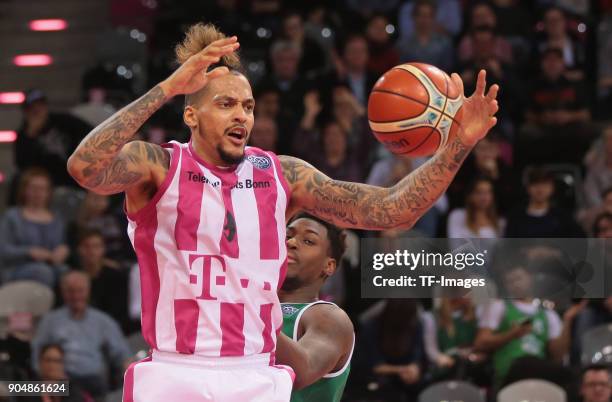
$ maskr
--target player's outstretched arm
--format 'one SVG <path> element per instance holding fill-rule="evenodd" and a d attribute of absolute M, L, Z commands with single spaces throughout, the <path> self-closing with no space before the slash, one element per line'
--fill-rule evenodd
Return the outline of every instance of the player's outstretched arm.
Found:
<path fill-rule="evenodd" d="M 327 374 L 331 373 L 347 360 L 342 358 L 350 356 L 354 338 L 354 330 L 351 320 L 343 310 L 335 306 L 327 304 L 322 304 L 311 307 L 302 317 L 300 326 L 304 328 L 304 332 L 297 342 L 294 341 L 282 333 L 277 340 L 276 361 L 281 364 L 290 365 L 296 374 L 294 389 L 301 389 L 315 382 Z"/>
<path fill-rule="evenodd" d="M 486 76 L 484 70 L 479 73 L 476 90 L 471 97 L 464 99 L 462 126 L 458 134 L 442 149 L 427 162 L 389 189 L 362 184 L 346 182 L 331 179 L 307 163 L 297 158 L 286 156 L 280 157 L 284 175 L 292 189 L 292 194 L 289 214 L 303 210 L 342 227 L 378 230 L 397 228 L 410 228 L 435 202 L 444 193 L 471 149 L 496 123 L 495 113 L 498 109 L 496 97 L 499 86 L 493 85 L 485 95 Z M 458 75 L 453 73 L 452 78 L 463 92 L 463 85 Z"/>
<path fill-rule="evenodd" d="M 169 99 L 177 95 L 194 93 L 204 87 L 210 79 L 229 72 L 225 66 L 206 72 L 209 66 L 219 61 L 221 57 L 236 50 L 239 45 L 236 37 L 217 40 L 187 60 L 169 77 L 138 99 L 117 112 L 90 132 L 79 145 L 68 161 L 67 168 L 72 177 L 82 186 L 98 193 L 107 194 L 118 193 L 151 181 L 156 169 L 167 170 L 169 159 L 167 153 L 159 146 L 141 142 L 129 143 L 143 123 Z"/>

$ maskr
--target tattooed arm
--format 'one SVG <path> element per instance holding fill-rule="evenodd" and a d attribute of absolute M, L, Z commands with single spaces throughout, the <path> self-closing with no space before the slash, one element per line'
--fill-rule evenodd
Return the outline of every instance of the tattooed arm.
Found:
<path fill-rule="evenodd" d="M 110 194 L 125 191 L 133 186 L 149 182 L 152 178 L 153 167 L 157 166 L 167 169 L 169 162 L 169 154 L 159 146 L 139 141 L 129 142 L 134 136 L 138 129 L 155 111 L 159 109 L 168 98 L 159 84 L 140 98 L 116 113 L 97 127 L 84 138 L 68 161 L 68 171 L 79 184 L 84 187 L 102 194 Z"/>
<path fill-rule="evenodd" d="M 176 95 L 195 93 L 203 88 L 211 79 L 228 73 L 227 67 L 219 67 L 207 72 L 209 66 L 219 61 L 222 56 L 232 53 L 239 47 L 236 36 L 215 41 L 188 59 L 169 77 L 140 98 L 116 113 L 89 133 L 68 160 L 68 171 L 77 182 L 84 187 L 99 193 L 108 194 L 134 190 L 132 195 L 140 195 L 142 191 L 151 192 L 151 185 L 159 183 L 161 177 L 165 176 L 169 163 L 169 154 L 159 146 L 138 141 L 130 142 L 141 125 L 169 99 Z"/>
<path fill-rule="evenodd" d="M 345 182 L 331 179 L 305 162 L 296 158 L 285 156 L 280 157 L 283 173 L 292 189 L 292 197 L 288 212 L 289 216 L 302 209 L 341 227 L 346 227 L 376 230 L 396 228 L 410 228 L 435 202 L 444 193 L 471 149 L 496 123 L 494 115 L 498 109 L 496 98 L 498 87 L 494 84 L 485 96 L 485 74 L 482 70 L 478 77 L 477 87 L 474 95 L 464 100 L 462 126 L 458 134 L 451 139 L 448 144 L 427 162 L 389 189 L 362 184 Z M 453 74 L 452 79 L 463 93 L 462 82 L 457 75 Z"/>
<path fill-rule="evenodd" d="M 434 204 L 438 197 L 444 193 L 470 149 L 457 138 L 445 149 L 391 188 L 384 188 L 357 183 L 345 182 L 331 179 L 307 163 L 296 158 L 285 156 L 280 157 L 284 175 L 292 188 L 292 198 L 289 212 L 293 213 L 299 210 L 304 210 L 341 227 L 348 227 L 375 230 L 395 228 L 409 228 Z"/>

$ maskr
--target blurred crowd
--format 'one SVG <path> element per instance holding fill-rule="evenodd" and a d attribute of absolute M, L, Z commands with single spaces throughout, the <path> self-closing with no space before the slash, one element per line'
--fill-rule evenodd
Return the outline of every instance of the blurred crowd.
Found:
<path fill-rule="evenodd" d="M 345 307 L 358 329 L 356 350 L 345 401 L 415 401 L 420 390 L 437 381 L 460 378 L 491 392 L 522 378 L 541 378 L 560 385 L 575 401 L 598 402 L 610 401 L 610 381 L 605 365 L 597 366 L 584 349 L 585 338 L 601 325 L 612 322 L 612 298 L 556 301 L 541 300 L 530 292 L 539 272 L 559 251 L 539 244 L 508 260 L 498 279 L 498 294 L 509 297 L 482 304 L 463 294 L 423 299 L 368 300 L 360 298 L 359 241 L 362 236 L 496 239 L 509 238 L 612 238 L 612 122 L 606 120 L 612 107 L 612 0 L 346 0 L 342 1 L 222 0 L 184 4 L 162 0 L 150 18 L 147 80 L 153 86 L 175 69 L 173 48 L 187 26 L 197 21 L 213 22 L 225 32 L 239 36 L 242 62 L 254 88 L 256 119 L 249 144 L 268 150 L 300 157 L 335 179 L 391 186 L 428 160 L 391 154 L 376 142 L 367 125 L 368 94 L 379 76 L 398 63 L 419 61 L 461 75 L 468 95 L 473 91 L 477 70 L 486 68 L 489 82 L 501 85 L 499 123 L 473 150 L 446 193 L 409 233 L 390 231 L 379 233 L 353 232 L 342 270 L 329 280 L 322 296 Z M 15 145 L 16 174 L 11 183 L 8 208 L 0 218 L 0 282 L 5 288 L 25 280 L 34 281 L 54 295 L 51 310 L 42 316 L 11 317 L 0 335 L 0 378 L 70 378 L 76 386 L 73 400 L 99 400 L 121 386 L 121 374 L 139 350 L 140 299 L 138 266 L 127 236 L 122 196 L 102 196 L 79 189 L 66 172 L 66 161 L 82 137 L 126 103 L 109 96 L 117 91 L 114 78 L 94 67 L 83 78 L 83 103 L 59 112 L 41 89 L 29 89 L 22 107 L 23 118 Z M 173 100 L 140 129 L 139 138 L 156 143 L 188 140 L 188 129 L 182 125 L 182 99 Z M 127 86 L 122 100 L 140 95 Z"/>

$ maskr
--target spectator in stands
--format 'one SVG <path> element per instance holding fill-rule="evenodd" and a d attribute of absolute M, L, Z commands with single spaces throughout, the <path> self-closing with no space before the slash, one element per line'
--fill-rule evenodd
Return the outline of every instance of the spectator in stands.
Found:
<path fill-rule="evenodd" d="M 442 369 L 454 366 L 457 359 L 469 359 L 474 360 L 476 356 L 472 351 L 478 328 L 477 314 L 476 307 L 469 297 L 446 297 L 440 298 L 440 306 L 433 311 L 423 313 L 422 318 L 424 329 L 424 340 L 426 353 L 430 361 L 438 368 Z"/>
<path fill-rule="evenodd" d="M 320 122 L 335 121 L 346 134 L 347 146 L 352 158 L 360 161 L 361 170 L 365 172 L 369 164 L 371 154 L 377 143 L 369 129 L 365 113 L 365 109 L 356 99 L 347 87 L 343 85 L 337 85 L 332 90 L 331 107 L 324 108 L 319 91 L 310 91 L 304 98 L 304 108 L 305 112 L 301 119 L 298 131 L 294 136 L 294 141 L 292 153 L 314 163 L 321 158 L 322 131 L 318 129 Z M 326 113 L 321 112 L 326 109 Z"/>
<path fill-rule="evenodd" d="M 281 153 L 289 151 L 292 139 L 291 137 L 295 130 L 298 122 L 303 113 L 303 97 L 311 86 L 310 82 L 300 75 L 298 67 L 301 54 L 301 49 L 293 42 L 286 40 L 278 40 L 271 45 L 270 52 L 272 69 L 271 73 L 263 78 L 258 85 L 261 88 L 272 89 L 279 93 L 279 104 L 284 105 L 279 110 L 279 115 L 277 121 L 279 125 L 279 131 L 284 134 L 279 139 L 278 148 Z"/>
<path fill-rule="evenodd" d="M 543 13 L 544 36 L 537 44 L 538 52 L 543 55 L 550 48 L 560 49 L 563 62 L 566 67 L 565 76 L 571 80 L 582 80 L 584 77 L 584 66 L 586 59 L 586 50 L 583 44 L 582 44 L 570 36 L 568 29 L 566 14 L 561 8 L 552 6 Z"/>
<path fill-rule="evenodd" d="M 362 182 L 364 178 L 363 166 L 357 158 L 357 154 L 349 151 L 347 138 L 348 134 L 337 122 L 332 120 L 327 122 L 322 125 L 321 136 L 321 144 L 319 150 L 314 156 L 314 163 L 320 171 L 333 178 L 339 180 L 357 182 Z"/>
<path fill-rule="evenodd" d="M 464 36 L 459 52 L 459 56 L 463 65 L 473 65 L 480 66 L 487 69 L 487 72 L 491 72 L 499 80 L 504 78 L 503 70 L 509 68 L 505 65 L 510 65 L 513 61 L 512 51 L 510 47 L 505 48 L 505 43 L 503 39 L 496 35 L 492 27 L 485 25 L 474 27 L 468 35 Z M 467 79 L 470 84 L 474 79 L 471 75 Z"/>
<path fill-rule="evenodd" d="M 300 50 L 299 70 L 302 75 L 307 76 L 317 73 L 323 67 L 325 67 L 326 54 L 318 43 L 305 35 L 302 16 L 297 11 L 289 11 L 283 18 L 283 37 L 295 44 Z"/>
<path fill-rule="evenodd" d="M 527 38 L 531 35 L 532 23 L 533 19 L 530 14 L 524 3 L 519 0 L 493 0 L 492 2 L 495 7 L 495 14 L 497 18 L 496 32 L 507 40 L 513 45 L 513 49 L 519 47 L 526 51 L 529 49 L 524 49 L 528 44 Z"/>
<path fill-rule="evenodd" d="M 35 89 L 27 91 L 22 107 L 23 111 L 23 119 L 15 145 L 15 162 L 18 168 L 22 171 L 35 166 L 41 166 L 48 170 L 55 185 L 76 185 L 68 174 L 66 168 L 67 159 L 83 137 L 93 128 L 76 117 L 66 114 L 50 112 L 46 95 L 41 90 Z"/>
<path fill-rule="evenodd" d="M 389 20 L 385 15 L 379 14 L 372 17 L 368 22 L 366 30 L 366 35 L 370 55 L 367 67 L 369 71 L 373 72 L 377 75 L 381 75 L 399 63 L 399 54 L 393 43 L 391 33 L 389 27 L 391 26 Z"/>
<path fill-rule="evenodd" d="M 371 89 L 378 78 L 378 76 L 367 69 L 369 58 L 369 52 L 368 43 L 365 37 L 360 34 L 353 34 L 346 39 L 342 48 L 341 59 L 336 58 L 335 63 L 335 74 L 331 80 L 331 88 L 335 87 L 339 83 L 346 84 L 361 106 L 366 106 Z"/>
<path fill-rule="evenodd" d="M 259 25 L 276 32 L 280 31 L 281 27 L 280 20 L 277 16 L 282 12 L 283 0 L 252 0 L 244 5 L 250 9 L 249 21 L 257 21 Z M 231 1 L 219 1 L 223 3 L 234 3 Z M 232 13 L 231 15 L 233 18 L 236 14 Z"/>
<path fill-rule="evenodd" d="M 587 306 L 576 318 L 576 322 L 573 329 L 574 339 L 572 343 L 572 362 L 576 363 L 580 363 L 582 350 L 582 337 L 584 333 L 593 328 L 602 325 L 612 323 L 612 297 L 591 299 L 590 298 Z M 604 287 L 603 295 L 612 294 L 612 265 L 610 259 L 606 257 L 610 254 L 610 242 L 606 241 L 603 243 L 595 243 L 592 245 L 599 248 L 594 250 L 588 250 L 593 254 L 598 252 L 602 253 L 600 261 L 605 261 L 605 265 L 594 267 L 596 271 L 604 274 L 603 278 L 598 275 L 599 280 L 603 282 Z M 592 233 L 595 238 L 602 239 L 608 239 L 612 238 L 612 212 L 604 211 L 595 217 L 593 227 Z M 588 356 L 589 359 L 594 356 Z"/>
<path fill-rule="evenodd" d="M 534 302 L 533 293 L 533 277 L 523 261 L 509 261 L 501 275 L 508 299 L 504 300 L 495 300 L 486 307 L 479 322 L 479 329 L 475 343 L 475 349 L 482 352 L 491 353 L 493 359 L 495 383 L 499 386 L 505 377 L 514 360 L 524 356 L 534 356 L 555 361 L 561 363 L 569 349 L 571 338 L 571 327 L 575 317 L 584 307 L 585 303 L 575 304 L 564 313 L 562 321 L 555 311 L 542 308 L 539 303 Z"/>
<path fill-rule="evenodd" d="M 366 19 L 377 13 L 386 14 L 392 14 L 396 9 L 399 6 L 400 0 L 346 0 L 346 5 L 348 9 L 360 15 Z"/>
<path fill-rule="evenodd" d="M 514 129 L 514 121 L 522 116 L 522 106 L 526 97 L 520 81 L 515 75 L 512 63 L 512 55 L 503 55 L 498 49 L 501 38 L 497 36 L 491 27 L 485 25 L 474 27 L 469 36 L 469 53 L 464 54 L 459 70 L 465 86 L 469 92 L 475 88 L 477 73 L 482 69 L 486 69 L 488 79 L 504 88 L 498 99 L 500 110 L 498 117 L 498 127 L 506 132 L 512 133 Z"/>
<path fill-rule="evenodd" d="M 582 398 L 582 402 L 610 402 L 612 394 L 612 385 L 610 379 L 610 375 L 609 368 L 604 365 L 590 365 L 582 370 L 581 387 L 580 391 Z"/>
<path fill-rule="evenodd" d="M 612 212 L 604 211 L 598 215 L 595 219 L 593 226 L 593 232 L 592 230 L 593 235 L 597 238 L 606 238 L 604 239 L 612 238 Z"/>
<path fill-rule="evenodd" d="M 533 168 L 528 171 L 526 181 L 528 200 L 527 205 L 516 209 L 508 215 L 505 237 L 531 237 L 535 238 L 580 237 L 584 234 L 568 212 L 555 207 L 552 198 L 555 190 L 554 175 L 542 168 Z"/>
<path fill-rule="evenodd" d="M 608 56 L 612 53 L 612 9 L 609 9 L 600 22 L 597 35 L 598 51 L 598 66 L 597 70 L 598 74 L 598 93 L 600 104 L 599 110 L 601 117 L 606 118 L 607 113 L 612 107 L 612 58 Z"/>
<path fill-rule="evenodd" d="M 257 118 L 265 117 L 276 120 L 279 116 L 280 102 L 280 94 L 278 90 L 273 87 L 259 87 L 256 96 L 256 103 L 255 114 Z"/>
<path fill-rule="evenodd" d="M 61 289 L 65 306 L 52 311 L 42 318 L 32 343 L 32 352 L 34 356 L 38 356 L 44 345 L 50 343 L 59 343 L 65 352 L 66 371 L 70 380 L 78 385 L 95 397 L 102 397 L 108 390 L 106 355 L 110 360 L 111 365 L 121 370 L 126 370 L 130 357 L 130 351 L 126 341 L 117 323 L 108 315 L 88 305 L 88 301 L 90 293 L 90 279 L 84 272 L 70 271 L 62 278 Z M 33 360 L 33 369 L 39 373 L 38 360 Z"/>
<path fill-rule="evenodd" d="M 276 152 L 276 146 L 278 138 L 278 132 L 276 123 L 273 119 L 266 117 L 258 117 L 253 127 L 249 141 L 251 146 L 257 147 L 267 151 Z"/>
<path fill-rule="evenodd" d="M 352 151 L 356 153 L 364 168 L 369 167 L 371 152 L 378 145 L 369 128 L 365 108 L 361 105 L 353 94 L 346 86 L 338 85 L 333 89 L 332 102 L 332 117 L 348 135 L 347 139 Z"/>
<path fill-rule="evenodd" d="M 551 2 L 553 3 L 567 12 L 572 15 L 576 15 L 584 17 L 589 17 L 589 13 L 592 6 L 590 5 L 591 1 L 587 0 L 556 0 Z M 602 0 L 598 2 L 601 4 L 600 9 L 606 6 L 602 5 L 609 0 Z"/>
<path fill-rule="evenodd" d="M 451 40 L 447 34 L 436 30 L 435 18 L 436 10 L 436 5 L 432 1 L 426 0 L 417 0 L 414 4 L 413 10 L 414 26 L 414 32 L 410 35 L 404 37 L 398 44 L 401 62 L 421 62 L 434 65 L 449 73 L 453 66 L 453 50 Z"/>
<path fill-rule="evenodd" d="M 400 393 L 404 392 L 409 401 L 413 401 L 416 395 L 416 385 L 422 380 L 425 360 L 423 334 L 423 328 L 419 317 L 417 301 L 408 299 L 389 299 L 380 315 L 362 324 L 360 345 L 365 349 L 358 351 L 365 362 L 365 369 L 377 375 L 383 386 L 388 386 Z"/>
<path fill-rule="evenodd" d="M 561 50 L 557 48 L 549 48 L 542 53 L 541 66 L 542 76 L 531 85 L 530 103 L 526 116 L 528 124 L 520 135 L 517 156 L 522 156 L 524 161 L 539 163 L 561 162 L 566 163 L 580 163 L 583 156 L 593 138 L 592 131 L 589 127 L 590 115 L 585 89 L 581 81 L 569 81 L 565 76 L 565 67 Z M 551 153 L 551 145 L 555 146 Z"/>
<path fill-rule="evenodd" d="M 327 57 L 329 58 L 334 50 L 337 30 L 336 29 L 340 19 L 338 15 L 327 7 L 327 2 L 309 2 L 304 26 L 305 34 L 312 39 L 318 42 L 320 46 L 324 49 Z M 326 60 L 328 65 L 332 60 Z"/>
<path fill-rule="evenodd" d="M 482 177 L 474 179 L 468 187 L 465 198 L 465 207 L 452 210 L 449 215 L 447 225 L 447 236 L 451 239 L 464 239 L 479 238 L 496 239 L 503 233 L 505 221 L 498 214 L 495 199 L 493 182 L 489 178 Z"/>
<path fill-rule="evenodd" d="M 98 125 L 111 116 L 116 112 L 116 109 L 111 105 L 106 102 L 106 98 L 107 92 L 106 88 L 99 86 L 95 86 L 87 89 L 87 98 L 84 102 L 74 106 L 71 110 L 71 114 L 90 125 L 94 127 Z"/>
<path fill-rule="evenodd" d="M 72 223 L 71 228 L 72 239 L 71 244 L 76 246 L 77 238 L 81 232 L 92 230 L 97 230 L 103 235 L 108 257 L 120 261 L 132 259 L 131 247 L 125 229 L 126 222 L 111 210 L 111 197 L 88 191 L 77 212 L 76 221 Z"/>
<path fill-rule="evenodd" d="M 42 346 L 38 357 L 39 376 L 36 380 L 53 382 L 66 381 L 70 381 L 65 371 L 65 354 L 61 345 L 56 343 L 51 343 Z M 71 382 L 69 385 L 69 395 L 64 397 L 62 396 L 39 396 L 25 397 L 24 402 L 94 402 L 93 398 L 79 387 L 77 383 Z"/>
<path fill-rule="evenodd" d="M 104 238 L 101 232 L 95 229 L 80 233 L 77 247 L 79 263 L 78 268 L 90 277 L 90 305 L 106 313 L 119 323 L 124 333 L 131 333 L 131 321 L 128 317 L 128 273 L 115 261 L 106 258 L 106 250 Z"/>
<path fill-rule="evenodd" d="M 607 226 L 607 222 L 604 219 L 600 224 L 596 224 L 596 221 L 606 214 L 610 214 L 612 217 L 612 187 L 609 187 L 602 192 L 601 196 L 602 200 L 601 203 L 591 208 L 585 208 L 579 211 L 577 218 L 585 233 L 598 237 L 597 233 L 604 231 L 603 227 Z M 602 224 L 602 227 L 598 226 Z"/>
<path fill-rule="evenodd" d="M 597 146 L 596 154 L 589 158 L 587 165 L 587 170 L 584 188 L 586 202 L 586 206 L 590 208 L 601 205 L 603 201 L 602 196 L 604 190 L 612 187 L 612 124 L 603 131 L 602 137 L 603 141 L 597 141 L 593 144 Z"/>
<path fill-rule="evenodd" d="M 319 151 L 320 138 L 321 136 L 317 126 L 317 121 L 323 108 L 320 98 L 320 93 L 316 90 L 312 90 L 305 95 L 304 100 L 304 113 L 300 122 L 299 128 L 294 136 L 294 142 L 292 146 L 292 154 L 311 162 L 316 158 Z"/>
<path fill-rule="evenodd" d="M 459 34 L 462 28 L 462 18 L 461 1 L 457 0 L 436 0 L 435 29 L 438 32 L 442 32 L 454 37 Z M 407 0 L 400 8 L 398 17 L 399 31 L 402 38 L 408 37 L 413 34 L 415 30 L 413 12 L 416 2 L 415 0 Z"/>
<path fill-rule="evenodd" d="M 501 156 L 501 151 L 502 141 L 496 133 L 490 133 L 477 144 L 459 171 L 455 179 L 449 188 L 448 192 L 451 208 L 455 208 L 463 204 L 468 184 L 476 177 L 485 177 L 492 181 L 494 188 L 495 198 L 499 207 L 499 212 L 506 213 L 509 207 L 515 205 L 517 199 L 516 190 L 518 183 L 512 170 Z"/>
<path fill-rule="evenodd" d="M 477 45 L 481 47 L 487 46 L 486 53 L 493 57 L 501 63 L 511 63 L 513 59 L 512 48 L 511 44 L 504 38 L 496 34 L 498 20 L 494 9 L 489 3 L 483 2 L 478 2 L 471 8 L 470 15 L 470 24 L 466 34 L 462 38 L 459 43 L 457 53 L 459 63 L 466 63 L 476 58 Z M 490 32 L 491 36 L 491 40 L 483 41 L 481 38 L 484 32 Z M 479 40 L 486 43 L 474 43 Z"/>
<path fill-rule="evenodd" d="M 476 1 L 467 12 L 469 19 L 469 25 L 466 29 L 466 31 L 480 26 L 485 26 L 490 27 L 494 29 L 497 27 L 497 15 L 494 9 L 491 4 L 485 1 Z"/>
<path fill-rule="evenodd" d="M 41 168 L 30 168 L 21 175 L 17 193 L 17 206 L 7 210 L 0 221 L 0 256 L 4 278 L 9 281 L 22 280 L 34 280 L 53 288 L 62 272 L 67 269 L 64 264 L 69 254 L 69 250 L 65 238 L 65 223 L 49 209 L 52 192 L 52 185 L 49 173 Z"/>

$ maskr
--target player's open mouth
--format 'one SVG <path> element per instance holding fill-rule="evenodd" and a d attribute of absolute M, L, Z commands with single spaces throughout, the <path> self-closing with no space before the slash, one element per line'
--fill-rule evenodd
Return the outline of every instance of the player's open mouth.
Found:
<path fill-rule="evenodd" d="M 287 261 L 288 265 L 290 263 L 296 263 L 297 261 L 297 260 L 293 255 L 289 254 L 287 256 Z"/>
<path fill-rule="evenodd" d="M 245 140 L 247 135 L 247 131 L 245 127 L 241 126 L 237 126 L 230 128 L 227 132 L 227 134 L 231 141 L 237 145 L 242 145 Z"/>

